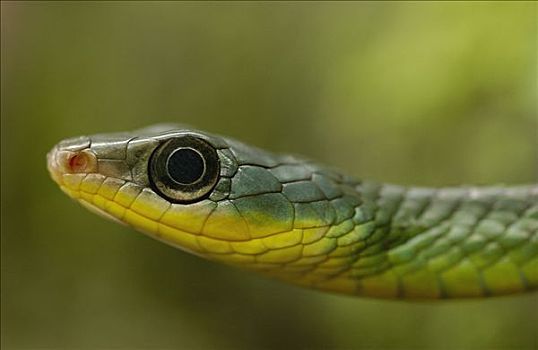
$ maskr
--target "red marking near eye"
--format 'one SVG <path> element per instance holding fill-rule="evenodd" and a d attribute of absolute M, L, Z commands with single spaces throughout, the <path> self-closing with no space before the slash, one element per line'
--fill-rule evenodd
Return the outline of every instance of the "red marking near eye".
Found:
<path fill-rule="evenodd" d="M 88 164 L 88 160 L 87 156 L 83 153 L 80 153 L 73 156 L 69 159 L 69 167 L 73 173 L 82 172 L 84 172 Z"/>

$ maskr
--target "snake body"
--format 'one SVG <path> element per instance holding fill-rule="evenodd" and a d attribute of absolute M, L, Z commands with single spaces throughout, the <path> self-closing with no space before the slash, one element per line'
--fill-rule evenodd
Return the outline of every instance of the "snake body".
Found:
<path fill-rule="evenodd" d="M 77 137 L 60 142 L 48 154 L 48 170 L 64 192 L 94 212 L 128 225 L 166 243 L 205 258 L 255 271 L 310 288 L 367 297 L 427 299 L 493 296 L 535 290 L 538 286 L 538 185 L 434 188 L 409 187 L 358 180 L 331 168 L 300 157 L 273 154 L 232 139 L 177 125 L 161 125 L 131 132 Z"/>

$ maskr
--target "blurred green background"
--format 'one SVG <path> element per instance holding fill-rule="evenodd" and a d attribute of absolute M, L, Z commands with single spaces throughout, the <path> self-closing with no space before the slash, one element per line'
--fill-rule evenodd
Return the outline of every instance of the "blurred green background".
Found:
<path fill-rule="evenodd" d="M 70 136 L 132 129 L 156 122 L 176 121 L 231 136 L 273 151 L 299 153 L 342 168 L 357 176 L 407 184 L 436 185 L 468 183 L 537 182 L 537 4 L 490 2 L 468 3 L 279 3 L 77 2 L 2 2 L 1 217 L 2 288 L 1 311 L 2 348 L 101 348 L 262 349 L 266 348 L 419 349 L 537 349 L 538 339 L 538 298 L 536 294 L 477 301 L 453 301 L 438 303 L 389 302 L 339 296 L 301 289 L 199 259 L 96 216 L 69 200 L 50 180 L 45 167 L 45 154 L 57 141 Z"/>

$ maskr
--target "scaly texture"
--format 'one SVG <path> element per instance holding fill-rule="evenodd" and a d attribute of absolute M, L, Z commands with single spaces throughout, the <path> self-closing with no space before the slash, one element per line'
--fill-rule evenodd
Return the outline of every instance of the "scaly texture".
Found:
<path fill-rule="evenodd" d="M 51 175 L 66 193 L 97 213 L 129 225 L 151 236 L 189 252 L 217 261 L 257 271 L 294 283 L 318 289 L 365 296 L 391 298 L 446 298 L 491 296 L 534 290 L 538 283 L 538 186 L 498 187 L 425 188 L 405 187 L 357 180 L 310 161 L 289 155 L 275 155 L 231 139 L 180 126 L 166 125 L 125 133 L 82 137 L 61 142 L 48 155 L 48 164 Z M 218 183 L 206 197 L 191 203 L 175 203 L 155 192 L 151 185 L 148 164 L 155 149 L 168 140 L 187 135 L 201 138 L 216 148 L 220 169 Z"/>

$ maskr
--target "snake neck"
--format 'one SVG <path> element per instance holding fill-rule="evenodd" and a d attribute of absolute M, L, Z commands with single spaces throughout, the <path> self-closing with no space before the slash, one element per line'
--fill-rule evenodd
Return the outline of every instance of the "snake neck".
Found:
<path fill-rule="evenodd" d="M 420 298 L 470 297 L 506 294 L 537 288 L 538 282 L 538 186 L 428 189 L 390 185 L 368 182 L 364 182 L 354 187 L 362 202 L 356 209 L 354 217 L 355 226 L 351 232 L 339 238 L 339 242 L 347 239 L 354 248 L 347 257 L 347 264 L 342 271 L 318 282 L 318 288 L 334 290 L 370 296 Z"/>

